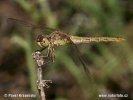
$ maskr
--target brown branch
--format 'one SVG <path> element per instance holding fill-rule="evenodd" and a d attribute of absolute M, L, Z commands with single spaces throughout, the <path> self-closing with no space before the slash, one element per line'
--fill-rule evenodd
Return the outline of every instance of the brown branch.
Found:
<path fill-rule="evenodd" d="M 33 58 L 36 62 L 37 66 L 37 86 L 38 90 L 41 100 L 46 100 L 44 88 L 47 87 L 45 88 L 49 88 L 49 87 L 48 83 L 52 83 L 52 81 L 50 80 L 43 80 L 42 77 L 42 66 L 43 66 L 47 63 L 45 63 L 42 55 L 40 51 L 37 51 L 32 54 Z"/>

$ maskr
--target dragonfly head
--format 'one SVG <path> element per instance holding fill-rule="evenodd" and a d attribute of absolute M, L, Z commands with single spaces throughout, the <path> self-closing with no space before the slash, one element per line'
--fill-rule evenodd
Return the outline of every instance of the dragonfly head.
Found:
<path fill-rule="evenodd" d="M 43 48 L 43 47 L 47 47 L 49 45 L 49 41 L 48 41 L 47 37 L 41 34 L 37 36 L 36 41 L 39 46 Z"/>

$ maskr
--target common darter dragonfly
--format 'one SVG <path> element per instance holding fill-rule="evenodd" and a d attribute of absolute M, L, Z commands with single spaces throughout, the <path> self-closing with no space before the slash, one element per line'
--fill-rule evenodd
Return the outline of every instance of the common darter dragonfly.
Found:
<path fill-rule="evenodd" d="M 71 44 L 75 46 L 78 52 L 77 56 L 79 54 L 79 50 L 78 49 L 75 45 L 76 44 L 88 43 L 95 42 L 120 42 L 125 40 L 124 38 L 118 37 L 103 37 L 99 36 L 95 37 L 82 37 L 69 35 L 66 33 L 62 31 L 58 30 L 51 29 L 50 34 L 38 34 L 36 38 L 36 41 L 39 47 L 41 47 L 41 50 L 39 51 L 44 51 L 42 50 L 46 49 L 48 50 L 47 55 L 47 57 L 50 57 L 54 63 L 55 57 L 55 46 L 59 46 L 67 44 Z M 8 22 L 13 22 L 18 24 L 22 24 L 26 26 L 31 27 L 34 29 L 39 28 L 37 27 L 36 26 L 25 22 L 17 19 L 9 18 L 8 17 Z M 86 69 L 84 65 L 83 64 L 84 69 Z M 82 59 L 81 62 L 83 63 Z"/>

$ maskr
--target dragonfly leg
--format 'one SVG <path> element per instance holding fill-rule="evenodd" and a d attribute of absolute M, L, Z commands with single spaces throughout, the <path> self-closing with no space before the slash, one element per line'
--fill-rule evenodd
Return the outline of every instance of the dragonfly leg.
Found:
<path fill-rule="evenodd" d="M 53 50 L 51 49 L 53 48 L 50 44 L 48 47 L 46 56 L 43 56 L 43 58 L 52 58 L 52 54 Z M 40 49 L 42 50 L 38 50 L 36 51 L 42 52 L 45 48 Z"/>
<path fill-rule="evenodd" d="M 54 47 L 51 43 L 48 47 L 48 52 L 47 56 L 51 58 L 52 62 L 54 62 L 55 56 L 55 52 Z"/>
<path fill-rule="evenodd" d="M 51 54 L 52 62 L 56 61 L 55 60 L 55 51 L 53 47 L 50 49 L 52 50 Z"/>
<path fill-rule="evenodd" d="M 42 48 L 35 51 L 36 52 L 38 51 L 41 52 L 47 48 Z"/>
<path fill-rule="evenodd" d="M 47 48 L 41 48 L 40 51 L 41 52 Z"/>
<path fill-rule="evenodd" d="M 49 47 L 48 48 L 46 56 L 43 56 L 43 58 L 48 58 L 50 54 Z"/>

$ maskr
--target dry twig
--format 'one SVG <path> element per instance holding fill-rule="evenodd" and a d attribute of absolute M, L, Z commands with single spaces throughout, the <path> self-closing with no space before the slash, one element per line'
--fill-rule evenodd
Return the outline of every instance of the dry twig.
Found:
<path fill-rule="evenodd" d="M 50 80 L 43 80 L 42 77 L 42 66 L 46 64 L 44 61 L 43 57 L 40 51 L 37 51 L 32 54 L 32 55 L 35 61 L 36 61 L 37 67 L 37 86 L 38 90 L 41 100 L 46 100 L 44 88 L 47 87 L 45 88 L 49 88 L 49 87 L 48 83 L 52 83 L 52 81 Z"/>

